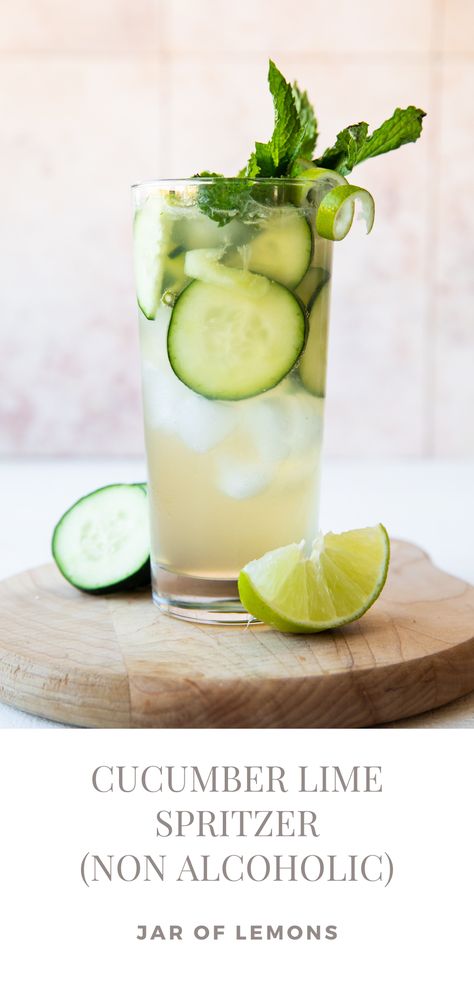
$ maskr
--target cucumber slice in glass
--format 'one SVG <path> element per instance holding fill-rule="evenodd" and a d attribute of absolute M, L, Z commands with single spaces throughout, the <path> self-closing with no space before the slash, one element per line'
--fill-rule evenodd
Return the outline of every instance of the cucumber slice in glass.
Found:
<path fill-rule="evenodd" d="M 162 293 L 166 291 L 171 291 L 177 293 L 182 290 L 186 282 L 185 269 L 184 270 L 185 260 L 185 254 L 182 250 L 177 254 L 173 249 L 166 257 L 164 261 L 162 280 Z"/>
<path fill-rule="evenodd" d="M 133 228 L 135 281 L 138 305 L 145 316 L 149 319 L 155 318 L 163 289 L 163 279 L 165 268 L 170 262 L 168 255 L 172 220 L 166 212 L 161 197 L 151 194 L 142 207 L 138 209 L 135 215 Z"/>
<path fill-rule="evenodd" d="M 277 283 L 262 279 L 263 293 L 260 284 L 258 294 L 250 293 L 238 283 L 230 286 L 195 280 L 181 293 L 174 307 L 168 332 L 168 357 L 176 376 L 192 390 L 211 399 L 238 400 L 254 396 L 275 386 L 291 371 L 302 351 L 305 337 L 305 316 L 301 304 L 289 290 Z"/>
<path fill-rule="evenodd" d="M 321 267 L 310 267 L 299 285 L 295 288 L 294 292 L 309 311 L 315 299 L 321 288 L 330 278 L 329 272 Z"/>
<path fill-rule="evenodd" d="M 184 268 L 186 276 L 207 283 L 234 288 L 239 288 L 245 293 L 252 296 L 260 296 L 266 293 L 268 288 L 268 279 L 247 270 L 243 271 L 236 270 L 224 264 L 220 261 L 223 254 L 223 249 L 196 249 L 186 252 Z"/>
<path fill-rule="evenodd" d="M 185 216 L 175 222 L 173 233 L 175 240 L 181 244 L 186 251 L 202 248 L 211 248 L 224 247 L 230 244 L 237 244 L 248 238 L 247 226 L 236 218 L 224 226 L 219 226 L 217 222 L 203 214 L 190 215 L 187 211 Z"/>
<path fill-rule="evenodd" d="M 133 589 L 150 583 L 150 577 L 148 504 L 146 484 L 113 484 L 99 489 L 83 497 L 64 513 L 54 529 L 52 540 L 52 555 L 63 576 L 74 586 L 85 592 L 100 594 Z"/>
<path fill-rule="evenodd" d="M 321 285 L 312 303 L 308 325 L 308 335 L 304 351 L 298 369 L 302 383 L 308 391 L 319 397 L 325 397 L 328 334 L 330 291 L 330 286 L 328 280 Z"/>
<path fill-rule="evenodd" d="M 235 250 L 226 257 L 226 265 L 247 269 L 274 280 L 291 289 L 295 288 L 302 280 L 311 262 L 313 241 L 311 226 L 304 215 L 292 206 L 273 209 L 261 231 L 251 241 Z"/>

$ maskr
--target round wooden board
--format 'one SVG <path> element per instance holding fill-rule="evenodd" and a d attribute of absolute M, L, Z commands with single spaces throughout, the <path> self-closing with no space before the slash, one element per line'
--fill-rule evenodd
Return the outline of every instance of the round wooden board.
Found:
<path fill-rule="evenodd" d="M 390 576 L 380 599 L 363 619 L 336 631 L 310 636 L 289 636 L 261 626 L 204 626 L 164 617 L 151 602 L 149 591 L 130 595 L 91 597 L 69 587 L 52 563 L 20 574 L 0 583 L 0 699 L 34 714 L 76 725 L 98 727 L 360 727 L 383 723 L 435 708 L 474 689 L 474 587 L 436 569 L 423 551 L 405 542 L 393 542 Z"/>

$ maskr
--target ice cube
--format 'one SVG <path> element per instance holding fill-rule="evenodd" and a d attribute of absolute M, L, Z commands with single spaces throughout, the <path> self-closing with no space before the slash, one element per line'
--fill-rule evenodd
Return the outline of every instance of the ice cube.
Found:
<path fill-rule="evenodd" d="M 289 436 L 290 454 L 295 455 L 305 452 L 321 441 L 322 431 L 323 400 L 300 391 L 285 400 L 288 407 L 288 418 L 290 423 Z"/>
<path fill-rule="evenodd" d="M 140 319 L 140 337 L 142 358 L 143 362 L 147 362 L 160 369 L 167 368 L 171 369 L 167 353 L 167 336 L 171 315 L 171 308 L 164 305 L 160 305 L 155 320 L 147 320 L 141 314 Z"/>
<path fill-rule="evenodd" d="M 187 447 L 198 453 L 205 453 L 212 449 L 227 437 L 233 430 L 236 424 L 236 413 L 229 403 L 210 400 L 194 393 L 189 388 L 184 388 L 185 392 L 180 402 L 178 415 L 177 430 L 181 439 Z"/>
<path fill-rule="evenodd" d="M 165 313 L 160 326 L 157 322 L 148 322 L 142 334 L 142 373 L 144 401 L 147 423 L 151 427 L 176 432 L 184 443 L 195 452 L 202 453 L 209 451 L 233 431 L 236 423 L 236 413 L 229 403 L 209 400 L 195 393 L 176 376 L 170 364 L 166 346 L 166 333 L 169 316 Z"/>
<path fill-rule="evenodd" d="M 282 386 L 249 402 L 245 414 L 246 429 L 260 457 L 265 461 L 278 462 L 304 452 L 316 444 L 321 439 L 323 400 L 312 396 L 303 390 L 295 391 L 284 390 Z"/>
<path fill-rule="evenodd" d="M 178 430 L 178 419 L 183 397 L 180 388 L 185 389 L 175 376 L 166 371 L 158 369 L 151 363 L 145 362 L 142 370 L 143 396 L 146 422 L 149 428 L 173 432 Z"/>
<path fill-rule="evenodd" d="M 146 417 L 149 427 L 176 433 L 185 445 L 197 453 L 206 453 L 224 439 L 234 429 L 236 417 L 231 408 L 224 403 L 211 401 L 194 393 L 175 376 L 171 369 L 157 370 L 152 364 L 143 363 L 143 393 Z"/>
<path fill-rule="evenodd" d="M 236 458 L 224 457 L 219 460 L 217 475 L 217 485 L 222 493 L 236 500 L 244 500 L 252 497 L 264 491 L 272 481 L 273 475 L 269 466 L 256 462 L 249 462 Z"/>
<path fill-rule="evenodd" d="M 256 448 L 258 454 L 262 459 L 276 462 L 288 457 L 290 450 L 290 443 L 291 423 L 286 397 L 267 397 L 263 396 L 256 399 L 246 413 L 247 429 Z"/>

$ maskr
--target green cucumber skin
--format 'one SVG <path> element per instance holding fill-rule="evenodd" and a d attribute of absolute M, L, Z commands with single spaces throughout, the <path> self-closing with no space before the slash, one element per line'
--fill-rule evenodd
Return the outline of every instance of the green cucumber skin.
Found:
<path fill-rule="evenodd" d="M 142 306 L 137 296 L 137 302 L 139 309 L 144 316 L 148 320 L 152 321 L 155 320 L 155 315 L 150 314 L 146 312 L 144 308 Z"/>
<path fill-rule="evenodd" d="M 81 592 L 94 595 L 101 595 L 117 593 L 124 591 L 130 591 L 151 586 L 151 562 L 149 556 L 134 573 L 123 578 L 112 584 L 98 587 L 87 587 L 72 580 L 67 570 L 63 565 L 61 559 L 56 552 L 56 541 L 65 518 L 79 505 L 84 501 L 88 500 L 95 495 L 109 489 L 114 489 L 121 486 L 130 487 L 136 487 L 147 493 L 147 483 L 135 483 L 133 484 L 110 484 L 96 489 L 80 498 L 64 512 L 54 528 L 51 543 L 51 551 L 53 559 L 60 572 L 67 582 Z"/>
<path fill-rule="evenodd" d="M 297 211 L 298 224 L 303 224 L 305 232 L 304 238 L 305 246 L 305 268 L 300 270 L 291 278 L 285 279 L 281 271 L 277 274 L 272 266 L 271 261 L 263 266 L 252 259 L 251 254 L 248 263 L 248 270 L 253 273 L 264 276 L 292 291 L 300 284 L 311 266 L 314 252 L 314 235 L 312 227 L 307 217 Z M 255 231 L 247 243 L 251 253 L 254 249 L 260 238 L 266 238 L 272 231 L 272 223 L 270 219 L 262 229 Z M 286 235 L 282 235 L 283 241 Z"/>
<path fill-rule="evenodd" d="M 66 573 L 62 571 L 60 566 L 57 564 L 65 579 L 78 590 L 85 594 L 101 596 L 130 592 L 151 587 L 151 567 L 150 558 L 149 558 L 138 571 L 124 580 L 108 586 L 99 588 L 90 588 L 82 587 L 70 580 Z"/>
<path fill-rule="evenodd" d="M 136 298 L 139 309 L 148 321 L 155 321 L 165 292 L 170 291 L 175 293 L 180 292 L 187 286 L 188 282 L 184 276 L 180 279 L 178 275 L 167 268 L 165 262 L 163 269 L 160 291 L 161 295 L 160 301 L 155 309 L 152 313 L 148 313 L 137 295 Z M 172 261 L 179 260 L 182 256 L 184 260 L 185 251 L 181 245 L 175 249 L 168 253 L 166 258 Z M 177 289 L 177 283 L 181 285 Z"/>
<path fill-rule="evenodd" d="M 313 258 L 314 252 L 315 238 L 312 226 L 310 222 L 306 216 L 305 221 L 307 226 L 309 237 L 310 246 L 309 251 L 309 256 L 306 270 L 305 272 L 298 282 L 300 282 L 304 278 L 305 274 L 311 266 Z M 294 291 L 294 287 L 298 284 L 294 284 L 292 288 Z"/>
<path fill-rule="evenodd" d="M 168 252 L 168 257 L 169 259 L 173 259 L 184 253 L 186 251 L 185 247 L 181 244 L 177 245 L 173 249 Z"/>
<path fill-rule="evenodd" d="M 315 301 L 322 289 L 331 278 L 330 272 L 320 267 L 316 267 L 311 269 L 311 266 L 298 286 L 292 291 L 305 309 L 308 319 Z M 312 289 L 307 297 L 305 292 L 300 295 L 299 291 L 306 278 L 311 271 L 314 275 L 317 282 L 313 291 Z"/>
<path fill-rule="evenodd" d="M 319 344 L 319 356 L 312 358 L 317 358 L 322 365 L 323 374 L 318 378 L 316 386 L 313 372 L 308 376 L 305 370 L 304 361 L 309 338 L 311 334 L 311 319 L 312 311 L 321 292 L 328 285 L 330 278 L 330 273 L 325 280 L 319 284 L 308 305 L 307 331 L 305 345 L 300 357 L 299 368 L 300 378 L 306 390 L 312 395 L 321 399 L 325 399 L 326 393 L 327 351 L 328 345 L 327 328 L 325 337 Z"/>
<path fill-rule="evenodd" d="M 136 211 L 133 223 L 133 232 L 134 256 L 137 251 L 137 228 L 139 227 L 143 208 Z M 142 303 L 137 292 L 136 294 L 136 298 L 139 309 L 148 320 L 155 320 L 155 310 L 153 313 L 146 310 L 145 306 Z M 135 281 L 137 284 L 137 279 Z"/>
<path fill-rule="evenodd" d="M 273 282 L 279 282 L 287 288 L 294 292 L 295 287 L 303 280 L 311 265 L 314 251 L 314 236 L 312 227 L 306 216 L 300 214 L 300 218 L 304 221 L 306 228 L 306 232 L 308 241 L 307 250 L 307 261 L 305 270 L 296 278 L 283 284 L 282 280 Z"/>
<path fill-rule="evenodd" d="M 227 401 L 233 403 L 250 399 L 261 395 L 273 389 L 281 383 L 292 371 L 293 367 L 289 371 L 263 389 L 251 393 L 241 394 L 234 396 L 227 395 L 221 396 L 211 393 L 207 393 L 195 390 L 183 379 L 179 375 L 174 369 L 174 372 L 177 377 L 188 389 L 193 391 L 197 395 L 212 401 Z M 301 354 L 300 352 L 295 362 L 294 366 L 298 364 Z M 302 352 L 304 347 L 302 347 Z"/>
<path fill-rule="evenodd" d="M 314 292 L 310 298 L 307 305 L 308 313 L 308 317 L 309 317 L 314 304 L 317 298 L 324 287 L 330 281 L 331 277 L 330 273 L 327 271 L 321 270 L 321 274 L 325 274 L 321 278 L 321 282 L 319 282 Z"/>
<path fill-rule="evenodd" d="M 178 312 L 179 302 L 195 283 L 201 282 L 193 279 L 180 293 L 175 303 L 167 337 L 167 352 L 169 361 L 175 375 L 187 388 L 200 396 L 213 401 L 229 401 L 233 402 L 250 399 L 268 391 L 277 386 L 297 367 L 303 353 L 308 332 L 308 317 L 305 307 L 296 295 L 284 285 L 272 280 L 268 282 L 281 288 L 293 298 L 300 312 L 303 323 L 303 334 L 301 348 L 291 367 L 262 390 L 255 390 L 248 393 L 240 393 L 236 396 L 228 395 L 217 395 L 211 392 L 207 393 L 202 390 L 197 391 L 184 380 L 175 367 L 171 344 L 173 333 L 173 320 Z"/>

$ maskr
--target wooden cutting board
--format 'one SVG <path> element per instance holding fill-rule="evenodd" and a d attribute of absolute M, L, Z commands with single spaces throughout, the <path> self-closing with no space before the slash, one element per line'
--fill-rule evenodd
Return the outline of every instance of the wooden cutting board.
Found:
<path fill-rule="evenodd" d="M 393 542 L 390 574 L 381 598 L 364 618 L 335 631 L 311 636 L 284 635 L 259 625 L 214 627 L 183 622 L 162 615 L 151 601 L 149 591 L 128 595 L 96 597 L 83 594 L 68 585 L 52 563 L 20 574 L 0 583 L 0 699 L 34 714 L 76 725 L 99 727 L 360 727 L 383 723 L 437 707 L 474 689 L 474 587 L 437 569 L 420 549 L 405 542 Z"/>

